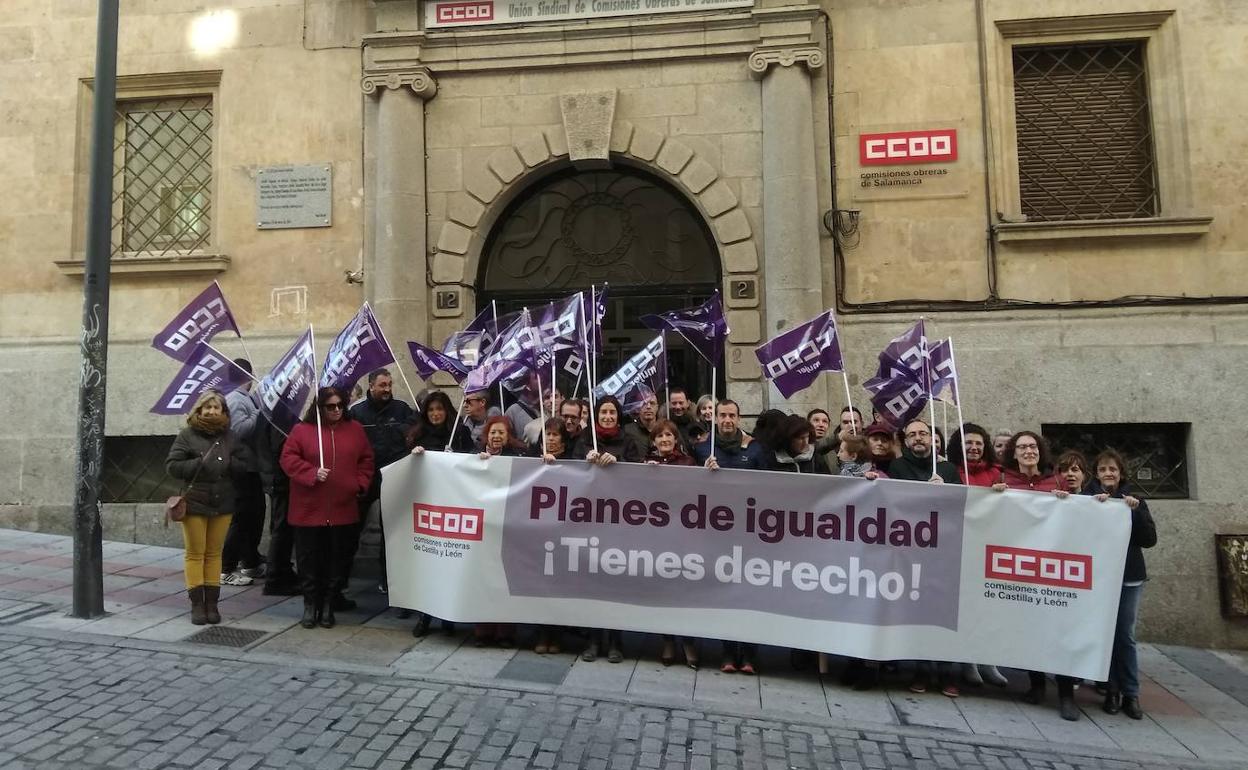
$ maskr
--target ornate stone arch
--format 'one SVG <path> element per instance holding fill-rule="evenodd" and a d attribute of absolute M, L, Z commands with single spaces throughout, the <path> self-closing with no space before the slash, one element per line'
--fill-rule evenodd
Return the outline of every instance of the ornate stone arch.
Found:
<path fill-rule="evenodd" d="M 432 255 L 431 272 L 435 283 L 466 283 L 478 274 L 481 256 L 490 232 L 508 204 L 538 177 L 581 162 L 569 155 L 567 135 L 562 125 L 541 130 L 533 128 L 517 142 L 464 169 L 464 190 L 452 194 L 447 204 L 447 215 Z M 719 170 L 682 141 L 623 120 L 611 124 L 608 147 L 609 157 L 636 166 L 661 178 L 681 192 L 706 220 L 713 235 L 725 274 L 757 272 L 758 250 L 752 228 L 734 191 L 721 179 Z"/>

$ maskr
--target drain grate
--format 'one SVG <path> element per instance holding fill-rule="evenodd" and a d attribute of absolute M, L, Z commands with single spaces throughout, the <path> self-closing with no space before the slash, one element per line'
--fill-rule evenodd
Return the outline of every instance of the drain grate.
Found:
<path fill-rule="evenodd" d="M 552 685 L 558 685 L 563 682 L 572 665 L 572 657 L 564 655 L 542 656 L 522 651 L 516 654 L 499 672 L 495 678 L 502 680 L 514 680 Z"/>
<path fill-rule="evenodd" d="M 238 648 L 243 648 L 266 636 L 268 632 L 262 630 L 228 626 L 212 626 L 188 637 L 186 641 L 195 643 Z"/>

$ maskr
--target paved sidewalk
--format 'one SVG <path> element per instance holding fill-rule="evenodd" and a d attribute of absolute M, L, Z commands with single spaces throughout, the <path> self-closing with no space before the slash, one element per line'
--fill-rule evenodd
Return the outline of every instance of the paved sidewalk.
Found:
<path fill-rule="evenodd" d="M 724 675 L 713 669 L 664 668 L 657 662 L 658 640 L 653 636 L 628 635 L 625 650 L 634 656 L 620 664 L 579 662 L 571 653 L 541 657 L 529 650 L 474 649 L 463 630 L 451 636 L 436 630 L 422 640 L 411 637 L 412 621 L 385 607 L 385 598 L 362 582 L 352 587 L 361 608 L 340 614 L 337 629 L 308 631 L 297 626 L 302 600 L 262 596 L 259 587 L 223 588 L 223 628 L 254 632 L 241 648 L 189 643 L 187 638 L 208 628 L 191 626 L 181 575 L 181 550 L 108 541 L 104 546 L 106 617 L 89 621 L 70 618 L 72 541 L 65 537 L 0 529 L 0 657 L 17 639 L 36 649 L 51 642 L 90 646 L 129 657 L 147 649 L 159 660 L 166 651 L 212 657 L 239 666 L 290 667 L 390 679 L 390 687 L 475 692 L 513 691 L 508 704 L 544 693 L 555 698 L 541 703 L 579 702 L 612 703 L 630 714 L 658 708 L 670 714 L 731 715 L 737 722 L 816 726 L 836 740 L 836 730 L 892 737 L 859 739 L 892 742 L 906 739 L 954 742 L 969 754 L 951 764 L 904 753 L 907 762 L 841 758 L 844 767 L 1012 766 L 984 759 L 983 749 L 1007 751 L 1026 767 L 1056 767 L 1070 754 L 1086 758 L 1088 766 L 1111 766 L 1114 758 L 1140 764 L 1241 767 L 1248 764 L 1248 657 L 1240 653 L 1144 645 L 1142 651 L 1144 721 L 1104 715 L 1090 686 L 1077 693 L 1085 716 L 1074 724 L 1059 719 L 1053 699 L 1044 706 L 1028 706 L 1018 701 L 1027 677 L 1011 671 L 1009 690 L 963 688 L 963 698 L 949 699 L 936 692 L 910 694 L 901 675 L 882 689 L 861 693 L 839 686 L 833 677 L 791 671 L 785 651 L 767 650 L 760 676 Z M 0 668 L 0 706 L 8 706 L 7 677 Z M 1031 764 L 1025 755 L 1052 752 L 1052 757 Z M 767 753 L 777 767 L 811 765 L 787 762 Z M 703 659 L 714 662 L 718 650 L 703 649 Z M 804 737 L 808 758 L 819 745 Z"/>

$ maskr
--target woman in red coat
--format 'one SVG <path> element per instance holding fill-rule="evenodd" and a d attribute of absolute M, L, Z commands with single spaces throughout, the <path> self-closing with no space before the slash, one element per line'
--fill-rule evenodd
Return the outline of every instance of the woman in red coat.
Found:
<path fill-rule="evenodd" d="M 346 572 L 355 544 L 353 533 L 359 518 L 357 498 L 368 490 L 374 470 L 373 452 L 364 430 L 346 411 L 347 399 L 341 391 L 332 387 L 319 388 L 315 402 L 292 431 L 283 448 L 279 464 L 290 479 L 290 497 L 287 518 L 295 533 L 297 566 L 304 597 L 304 613 L 300 624 L 305 628 L 332 628 L 336 622 L 331 599 L 346 587 Z M 317 411 L 320 415 L 319 441 Z"/>

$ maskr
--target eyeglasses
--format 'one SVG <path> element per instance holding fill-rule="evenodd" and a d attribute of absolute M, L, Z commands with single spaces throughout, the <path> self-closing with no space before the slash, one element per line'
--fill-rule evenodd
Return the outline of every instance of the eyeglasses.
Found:
<path fill-rule="evenodd" d="M 327 402 L 322 406 L 328 411 L 341 411 L 343 408 L 343 402 Z"/>
<path fill-rule="evenodd" d="M 481 403 L 485 403 L 487 399 L 478 397 L 472 397 L 465 399 L 466 403 L 475 403 L 473 402 Z"/>

